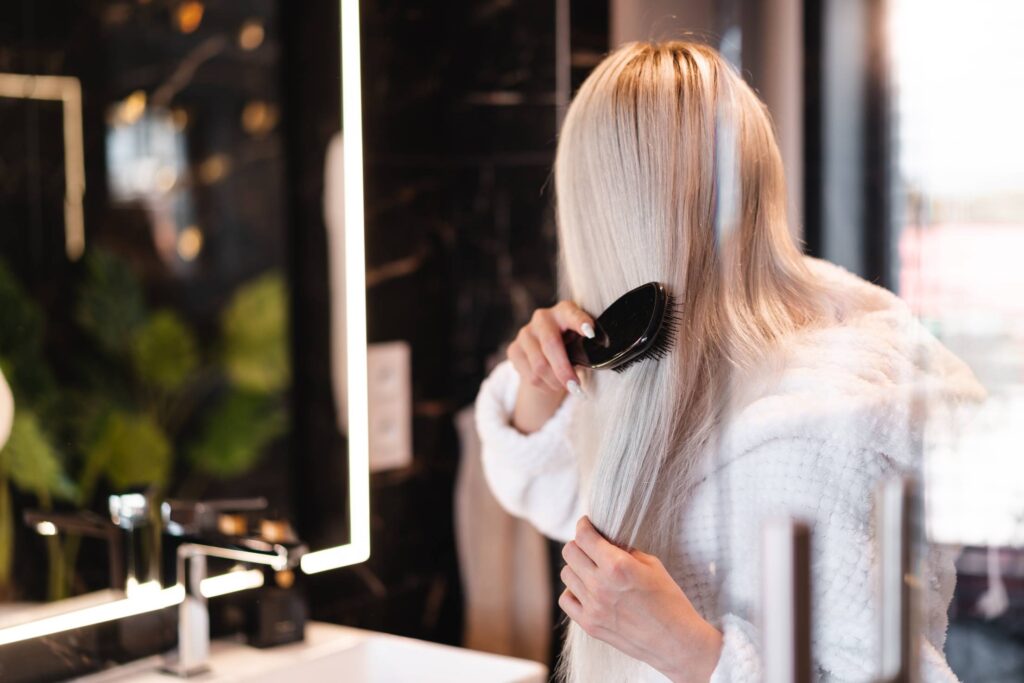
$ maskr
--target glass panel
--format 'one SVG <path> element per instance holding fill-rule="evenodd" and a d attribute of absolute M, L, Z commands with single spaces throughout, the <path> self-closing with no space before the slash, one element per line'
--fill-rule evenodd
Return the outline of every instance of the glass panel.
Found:
<path fill-rule="evenodd" d="M 943 343 L 968 364 L 988 392 L 988 399 L 963 427 L 953 431 L 935 423 L 925 465 L 929 537 L 939 543 L 965 546 L 958 562 L 958 585 L 952 606 L 947 651 L 950 664 L 964 681 L 1020 680 L 1024 673 L 1020 604 L 1024 594 L 1024 469 L 1020 456 L 1024 438 L 1024 335 L 1020 295 L 1024 290 L 1024 272 L 1018 261 L 1024 250 L 1024 139 L 1018 129 L 1024 114 L 1024 47 L 1017 30 L 1024 19 L 1024 7 L 1012 0 L 986 0 L 969 4 L 893 0 L 890 30 L 896 88 L 898 168 L 901 198 L 893 257 L 900 293 Z"/>

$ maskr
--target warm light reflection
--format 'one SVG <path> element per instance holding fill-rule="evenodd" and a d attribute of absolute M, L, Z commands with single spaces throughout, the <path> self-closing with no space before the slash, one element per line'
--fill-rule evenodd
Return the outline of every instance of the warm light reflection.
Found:
<path fill-rule="evenodd" d="M 179 234 L 177 244 L 177 252 L 180 258 L 185 261 L 192 261 L 196 259 L 202 249 L 203 243 L 203 235 L 200 229 L 196 226 L 188 226 Z"/>
<path fill-rule="evenodd" d="M 180 4 L 177 9 L 175 16 L 178 28 L 183 33 L 192 33 L 198 29 L 202 21 L 205 9 L 203 3 L 196 0 L 189 0 Z"/>
<path fill-rule="evenodd" d="M 243 110 L 241 121 L 245 131 L 253 135 L 263 135 L 271 131 L 278 124 L 279 116 L 277 107 L 264 101 L 254 101 L 247 104 Z"/>
<path fill-rule="evenodd" d="M 198 175 L 201 182 L 208 185 L 218 182 L 226 176 L 230 169 L 231 163 L 229 157 L 222 153 L 219 153 L 208 156 L 199 166 L 198 171 Z"/>
<path fill-rule="evenodd" d="M 187 111 L 182 108 L 176 108 L 172 110 L 172 120 L 173 126 L 176 132 L 183 132 L 186 128 L 188 124 L 189 118 Z"/>
<path fill-rule="evenodd" d="M 171 166 L 163 166 L 157 169 L 154 179 L 157 191 L 163 194 L 171 191 L 174 187 L 177 180 L 177 171 Z"/>
<path fill-rule="evenodd" d="M 147 104 L 147 96 L 145 92 L 141 90 L 136 90 L 126 97 L 119 105 L 116 110 L 117 122 L 122 125 L 131 125 L 137 122 L 145 112 Z"/>
<path fill-rule="evenodd" d="M 238 41 L 241 48 L 247 50 L 255 50 L 263 43 L 265 36 L 265 31 L 262 23 L 258 20 L 254 19 L 250 19 L 245 22 L 239 32 Z"/>

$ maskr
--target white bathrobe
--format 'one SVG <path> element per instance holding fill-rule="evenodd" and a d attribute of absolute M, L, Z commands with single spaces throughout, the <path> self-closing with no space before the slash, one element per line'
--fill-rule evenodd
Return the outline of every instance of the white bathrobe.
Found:
<path fill-rule="evenodd" d="M 787 340 L 783 371 L 752 393 L 752 398 L 727 421 L 718 450 L 703 465 L 704 476 L 683 505 L 681 533 L 671 558 L 661 558 L 701 615 L 724 633 L 723 650 L 712 681 L 762 681 L 761 640 L 757 624 L 760 599 L 760 529 L 765 518 L 781 512 L 807 521 L 812 532 L 813 657 L 820 681 L 867 681 L 876 677 L 876 554 L 872 517 L 874 491 L 883 477 L 919 471 L 922 453 L 958 423 L 969 406 L 983 400 L 984 391 L 968 368 L 916 322 L 906 305 L 894 295 L 826 262 L 807 258 L 816 275 L 844 287 L 858 288 L 869 303 L 834 326 L 800 333 Z M 488 483 L 503 506 L 554 539 L 569 540 L 586 504 L 579 492 L 579 469 L 568 436 L 577 397 L 570 396 L 541 430 L 526 436 L 510 426 L 519 377 L 507 360 L 496 368 L 482 386 L 476 404 L 477 425 L 483 445 L 482 456 Z M 929 546 L 923 560 L 921 656 L 924 682 L 956 681 L 943 656 L 948 606 L 955 586 L 955 549 Z M 645 680 L 665 681 L 660 674 L 645 666 Z"/>

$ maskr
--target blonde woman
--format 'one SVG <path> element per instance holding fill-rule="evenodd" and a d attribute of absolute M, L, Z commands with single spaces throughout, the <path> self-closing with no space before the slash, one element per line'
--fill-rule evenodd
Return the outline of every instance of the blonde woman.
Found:
<path fill-rule="evenodd" d="M 898 298 L 828 263 L 802 256 L 790 235 L 779 153 L 766 109 L 736 72 L 709 47 L 681 42 L 625 45 L 606 58 L 587 79 L 570 107 L 559 142 L 555 173 L 564 301 L 535 313 L 481 389 L 476 409 L 487 479 L 501 504 L 565 545 L 561 607 L 571 620 L 561 672 L 569 681 L 760 681 L 759 536 L 762 520 L 779 512 L 806 520 L 812 528 L 813 658 L 820 680 L 867 681 L 875 674 L 874 538 L 870 521 L 873 491 L 880 479 L 916 468 L 924 423 L 917 406 L 976 402 L 983 393 L 970 371 L 921 328 Z M 680 324 L 671 351 L 662 360 L 645 360 L 623 372 L 584 372 L 570 365 L 560 338 L 565 329 L 591 335 L 595 316 L 627 290 L 649 281 L 661 281 L 678 300 Z M 924 681 L 955 681 L 943 655 L 947 608 L 955 579 L 951 553 L 932 547 L 926 555 L 920 644 Z"/>

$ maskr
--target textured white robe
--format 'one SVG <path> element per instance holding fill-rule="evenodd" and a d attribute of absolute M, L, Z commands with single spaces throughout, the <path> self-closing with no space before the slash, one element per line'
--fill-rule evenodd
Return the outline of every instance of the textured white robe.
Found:
<path fill-rule="evenodd" d="M 877 625 L 874 583 L 877 571 L 872 512 L 875 487 L 886 476 L 918 472 L 930 442 L 961 422 L 961 413 L 984 398 L 984 391 L 968 368 L 930 335 L 896 296 L 824 261 L 806 259 L 818 277 L 843 287 L 856 288 L 867 303 L 834 326 L 799 333 L 786 341 L 782 372 L 749 384 L 749 400 L 729 418 L 718 449 L 702 464 L 704 476 L 683 505 L 681 535 L 671 557 L 661 558 L 701 615 L 724 633 L 724 647 L 712 681 L 756 682 L 762 679 L 758 609 L 760 602 L 760 528 L 765 518 L 781 512 L 807 521 L 812 531 L 813 655 L 819 681 L 867 681 L 875 678 Z M 579 491 L 579 468 L 568 437 L 577 398 L 570 396 L 541 430 L 525 436 L 510 425 L 520 378 L 507 361 L 498 366 L 482 386 L 475 408 L 486 477 L 499 503 L 552 538 L 568 541 L 586 508 Z M 929 546 L 924 553 L 921 625 L 923 680 L 927 683 L 956 680 L 942 653 L 947 625 L 946 611 L 955 586 L 955 549 Z M 646 665 L 644 680 L 666 680 Z"/>

